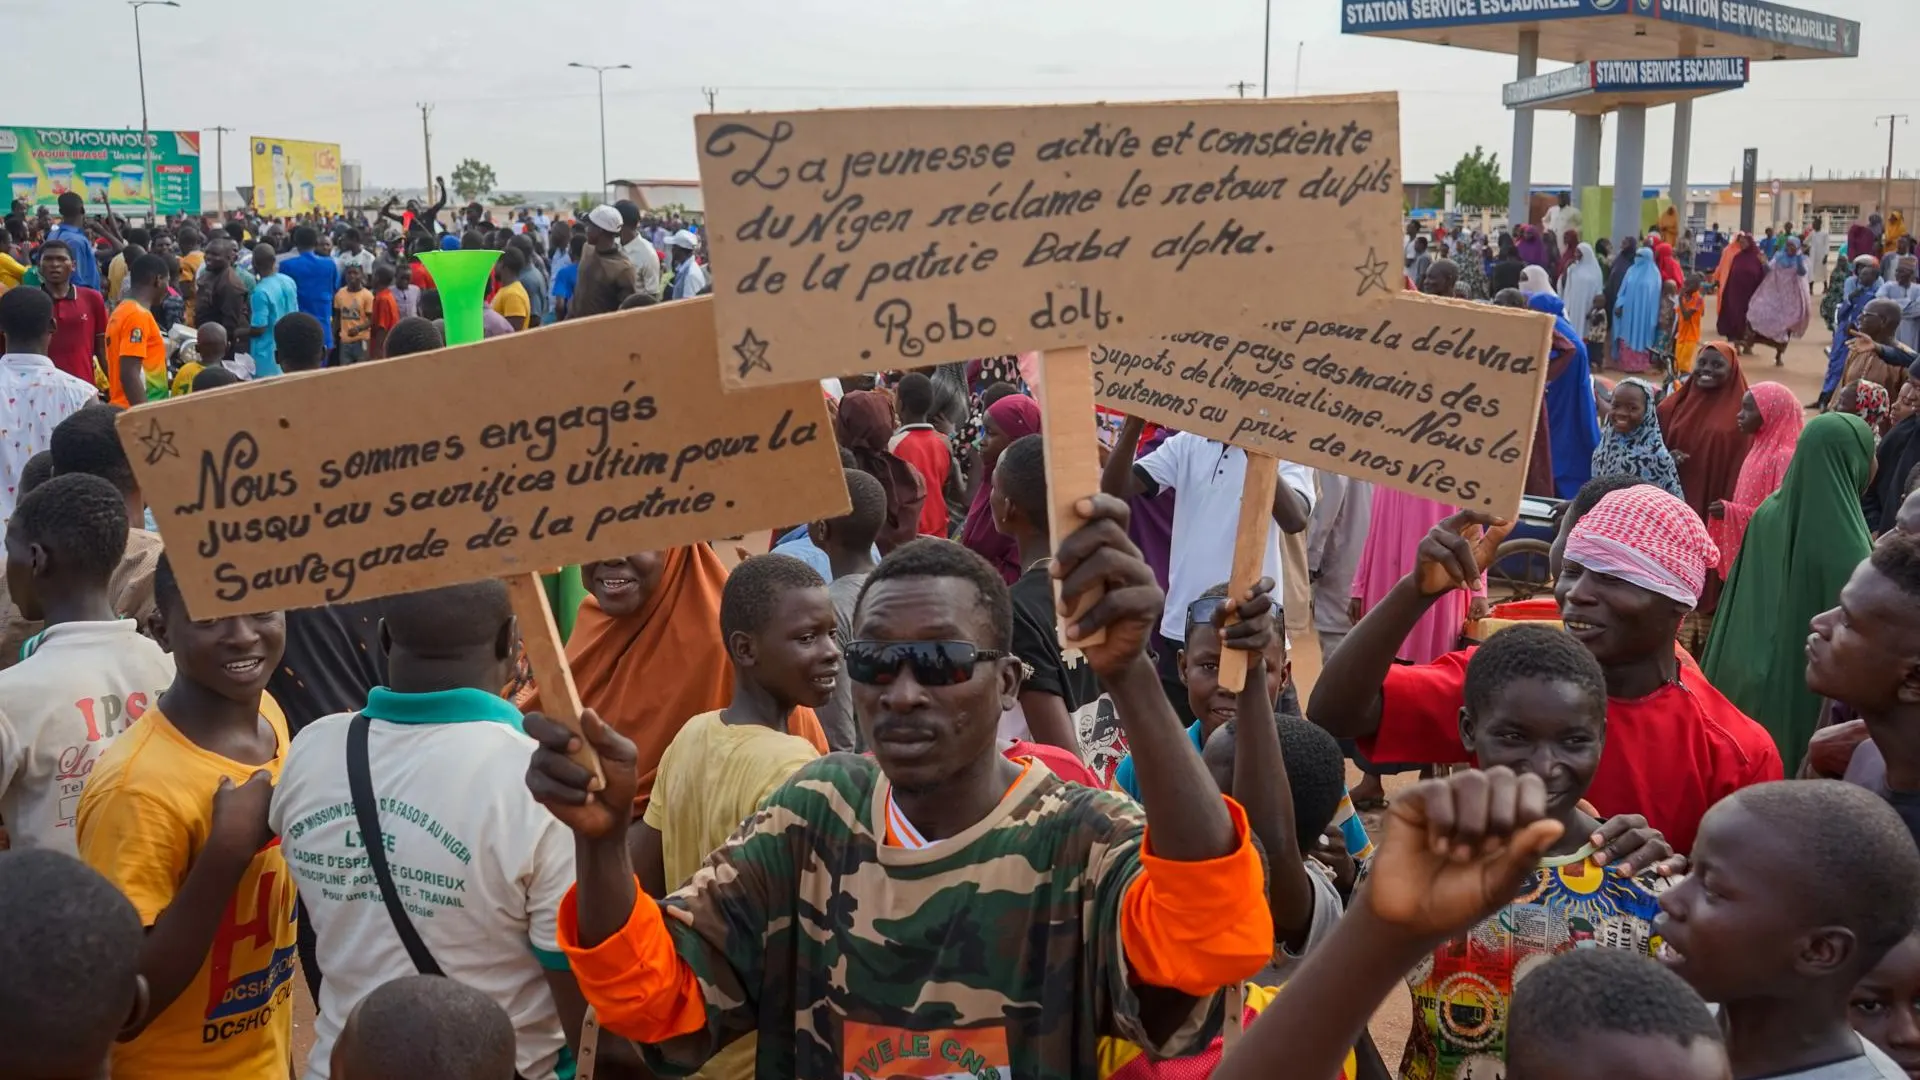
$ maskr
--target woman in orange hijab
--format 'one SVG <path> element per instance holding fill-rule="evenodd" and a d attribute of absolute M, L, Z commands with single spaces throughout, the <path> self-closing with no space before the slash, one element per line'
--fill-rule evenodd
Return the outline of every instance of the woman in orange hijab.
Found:
<path fill-rule="evenodd" d="M 708 545 L 698 544 L 604 560 L 580 568 L 589 596 L 582 602 L 566 654 L 582 703 L 636 745 L 639 779 L 634 805 L 635 821 L 644 812 L 662 754 L 689 718 L 726 707 L 731 699 L 733 673 L 718 625 L 727 569 Z M 789 721 L 790 733 L 812 742 L 822 755 L 830 750 L 813 710 L 797 706 Z M 526 712 L 541 707 L 538 686 L 523 691 L 515 702 Z"/>

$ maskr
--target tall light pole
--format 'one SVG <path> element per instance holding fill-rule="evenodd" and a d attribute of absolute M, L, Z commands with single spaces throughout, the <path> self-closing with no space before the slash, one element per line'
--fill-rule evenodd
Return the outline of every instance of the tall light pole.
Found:
<path fill-rule="evenodd" d="M 610 70 L 628 70 L 632 66 L 624 63 L 615 65 L 593 65 L 576 62 L 570 62 L 568 66 L 594 71 L 597 77 L 599 96 L 600 137 L 602 165 L 602 198 L 606 195 L 609 184 L 607 165 L 604 99 L 604 73 Z"/>
<path fill-rule="evenodd" d="M 1269 96 L 1269 82 L 1271 23 L 1271 14 L 1272 0 L 1266 0 L 1265 7 L 1265 20 L 1263 28 L 1263 56 L 1261 94 L 1263 98 Z"/>
<path fill-rule="evenodd" d="M 145 170 L 144 176 L 149 195 L 149 228 L 157 222 L 157 201 L 155 177 L 153 173 L 152 142 L 149 130 L 147 105 L 144 82 L 144 62 L 139 13 L 143 6 L 164 6 L 176 8 L 182 6 L 175 0 L 127 0 L 133 10 L 136 32 L 136 49 L 142 117 L 142 141 Z"/>

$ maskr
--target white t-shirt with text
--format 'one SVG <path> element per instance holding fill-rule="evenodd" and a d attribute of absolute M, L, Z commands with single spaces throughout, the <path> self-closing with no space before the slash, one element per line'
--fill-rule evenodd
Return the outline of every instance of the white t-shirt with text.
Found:
<path fill-rule="evenodd" d="M 174 660 L 155 643 L 139 634 L 134 619 L 59 623 L 27 642 L 28 658 L 0 673 L 0 810 L 14 850 L 46 848 L 77 857 L 75 815 L 86 779 L 113 737 L 149 710 L 174 679 Z"/>
<path fill-rule="evenodd" d="M 372 786 L 391 873 L 416 931 L 446 975 L 484 992 L 505 1009 L 516 1030 L 518 1071 L 529 1080 L 551 1080 L 565 1039 L 544 971 L 566 966 L 557 941 L 557 911 L 575 876 L 572 835 L 565 826 L 532 799 L 523 779 L 535 743 L 519 729 L 517 709 L 479 689 L 402 695 L 377 687 L 368 698 L 371 720 L 368 741 Z M 362 998 L 386 981 L 416 973 L 366 862 L 347 777 L 346 746 L 351 713 L 318 719 L 302 731 L 289 750 L 269 816 L 316 932 L 317 961 L 323 974 L 314 1046 L 303 1075 L 309 1080 L 328 1078 L 331 1050 L 345 1018 Z"/>

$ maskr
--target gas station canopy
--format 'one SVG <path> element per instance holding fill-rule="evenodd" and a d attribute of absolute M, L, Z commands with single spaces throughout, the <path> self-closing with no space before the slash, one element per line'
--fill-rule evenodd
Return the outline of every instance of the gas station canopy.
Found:
<path fill-rule="evenodd" d="M 1540 59 L 1573 62 L 1607 59 L 1656 59 L 1664 57 L 1742 57 L 1758 60 L 1813 59 L 1858 56 L 1860 26 L 1857 22 L 1760 0 L 1342 0 L 1342 32 L 1514 54 L 1519 32 L 1538 30 Z"/>
<path fill-rule="evenodd" d="M 1503 102 L 1509 109 L 1546 109 L 1596 115 L 1608 113 L 1627 105 L 1661 105 L 1743 87 L 1748 79 L 1750 61 L 1743 57 L 1716 56 L 1636 60 L 1603 60 L 1582 62 L 1566 68 L 1506 84 L 1503 90 Z"/>

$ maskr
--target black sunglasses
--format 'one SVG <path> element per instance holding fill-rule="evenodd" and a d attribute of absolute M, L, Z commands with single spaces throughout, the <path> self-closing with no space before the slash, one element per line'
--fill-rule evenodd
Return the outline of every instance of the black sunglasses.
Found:
<path fill-rule="evenodd" d="M 1218 610 L 1228 604 L 1229 597 L 1216 595 L 1202 597 L 1189 604 L 1186 610 L 1186 626 L 1190 629 L 1211 624 L 1213 617 Z M 1277 622 L 1284 619 L 1283 609 L 1277 604 L 1272 608 Z"/>
<path fill-rule="evenodd" d="M 1227 603 L 1228 597 L 1215 595 L 1203 597 L 1190 603 L 1186 610 L 1186 624 L 1189 628 L 1211 624 L 1214 614 Z"/>
<path fill-rule="evenodd" d="M 843 653 L 848 676 L 857 683 L 885 686 L 892 682 L 902 665 L 911 664 L 916 682 L 927 687 L 945 687 L 969 681 L 978 662 L 1002 659 L 1009 654 L 996 650 L 980 649 L 969 643 L 956 641 L 889 642 L 857 640 L 846 644 Z"/>

